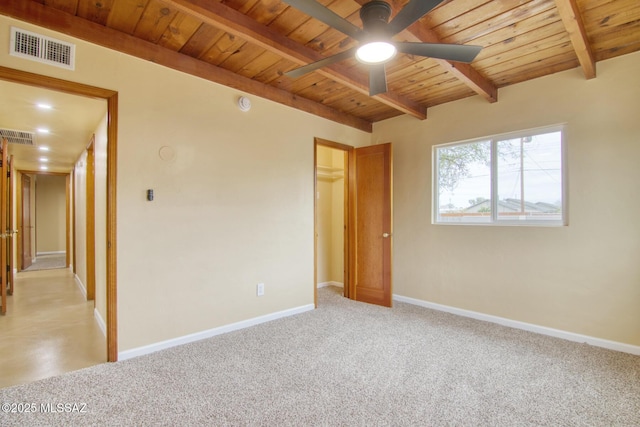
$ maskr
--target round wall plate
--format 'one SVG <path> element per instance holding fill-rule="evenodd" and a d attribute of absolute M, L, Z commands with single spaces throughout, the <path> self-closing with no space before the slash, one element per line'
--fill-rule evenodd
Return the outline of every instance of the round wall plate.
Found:
<path fill-rule="evenodd" d="M 175 157 L 175 152 L 173 148 L 169 146 L 162 146 L 159 150 L 159 156 L 161 160 L 166 161 L 170 161 L 174 159 Z"/>
<path fill-rule="evenodd" d="M 245 112 L 250 110 L 251 106 L 251 102 L 247 97 L 241 96 L 238 100 L 238 105 L 240 110 Z"/>

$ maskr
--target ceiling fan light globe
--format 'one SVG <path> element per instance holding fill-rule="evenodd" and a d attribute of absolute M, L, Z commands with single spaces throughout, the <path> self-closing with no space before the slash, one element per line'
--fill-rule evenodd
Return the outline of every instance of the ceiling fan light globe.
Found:
<path fill-rule="evenodd" d="M 378 41 L 364 44 L 357 49 L 356 54 L 356 59 L 361 62 L 367 64 L 377 64 L 386 62 L 393 58 L 397 54 L 397 49 L 392 43 Z"/>

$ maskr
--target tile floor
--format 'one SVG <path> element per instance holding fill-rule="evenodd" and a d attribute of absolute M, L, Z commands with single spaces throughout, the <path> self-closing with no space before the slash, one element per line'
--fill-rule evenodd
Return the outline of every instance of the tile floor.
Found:
<path fill-rule="evenodd" d="M 95 320 L 93 301 L 86 301 L 70 269 L 57 269 L 18 273 L 16 277 L 14 294 L 8 298 L 6 315 L 0 315 L 0 388 L 21 384 L 106 362 L 106 339 Z"/>

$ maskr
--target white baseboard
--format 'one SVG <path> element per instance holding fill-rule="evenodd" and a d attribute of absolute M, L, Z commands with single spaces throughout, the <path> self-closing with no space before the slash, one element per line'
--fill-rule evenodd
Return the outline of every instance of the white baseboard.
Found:
<path fill-rule="evenodd" d="M 303 306 L 273 313 L 234 323 L 196 333 L 191 334 L 148 345 L 132 349 L 119 352 L 118 356 L 118 360 L 126 360 L 176 346 L 209 338 L 226 333 L 246 328 L 278 319 L 298 314 L 315 309 L 314 303 Z"/>
<path fill-rule="evenodd" d="M 104 320 L 97 309 L 98 308 L 94 308 L 94 316 L 98 325 L 102 332 L 105 338 L 106 338 L 106 324 Z"/>
<path fill-rule="evenodd" d="M 66 251 L 49 251 L 47 252 L 38 252 L 37 251 L 36 256 L 57 255 L 66 254 Z"/>
<path fill-rule="evenodd" d="M 393 298 L 395 301 L 407 303 L 453 314 L 478 320 L 485 321 L 509 327 L 581 343 L 585 343 L 590 345 L 631 354 L 636 355 L 640 355 L 640 346 L 617 342 L 546 327 L 528 323 L 463 309 L 398 295 L 393 294 Z"/>
<path fill-rule="evenodd" d="M 76 281 L 76 283 L 84 296 L 85 300 L 87 298 L 87 294 L 86 289 L 84 285 L 81 280 L 77 274 L 74 274 L 74 277 Z"/>
<path fill-rule="evenodd" d="M 329 286 L 339 287 L 340 288 L 344 288 L 344 284 L 339 282 L 334 281 L 331 281 L 327 282 L 322 282 L 317 284 L 317 288 L 321 288 Z"/>

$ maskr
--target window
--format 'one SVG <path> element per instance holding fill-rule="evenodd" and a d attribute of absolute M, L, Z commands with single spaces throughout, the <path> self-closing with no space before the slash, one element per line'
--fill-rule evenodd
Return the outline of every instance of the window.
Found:
<path fill-rule="evenodd" d="M 434 223 L 521 225 L 565 225 L 565 205 L 564 148 L 561 128 L 556 127 L 439 146 L 434 147 Z"/>

